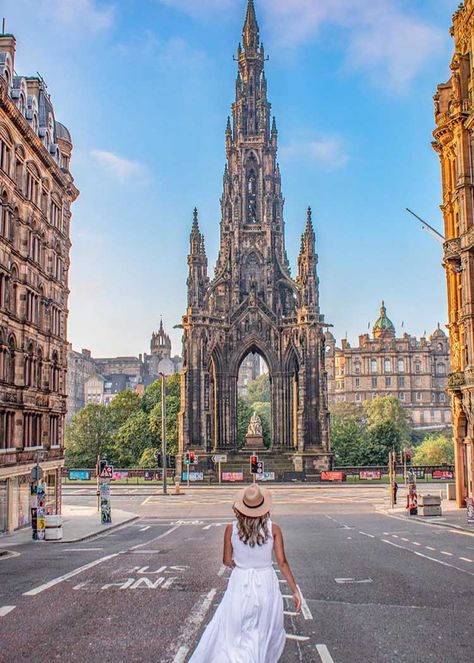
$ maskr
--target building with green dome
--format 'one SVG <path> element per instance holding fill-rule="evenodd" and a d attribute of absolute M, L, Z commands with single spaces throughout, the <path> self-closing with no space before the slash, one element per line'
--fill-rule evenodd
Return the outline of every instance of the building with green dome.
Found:
<path fill-rule="evenodd" d="M 451 424 L 450 404 L 446 392 L 449 369 L 449 344 L 447 336 L 438 325 L 431 335 L 417 338 L 406 333 L 397 338 L 394 322 L 388 317 L 386 306 L 382 300 L 379 316 L 372 327 L 372 335 L 366 333 L 359 336 L 357 345 L 353 347 L 347 339 L 342 339 L 340 346 L 336 345 L 336 339 L 330 332 L 326 332 L 326 367 L 328 375 L 328 395 L 330 404 L 345 402 L 360 404 L 377 396 L 396 396 L 409 413 L 413 427 L 424 429 L 442 429 Z"/>

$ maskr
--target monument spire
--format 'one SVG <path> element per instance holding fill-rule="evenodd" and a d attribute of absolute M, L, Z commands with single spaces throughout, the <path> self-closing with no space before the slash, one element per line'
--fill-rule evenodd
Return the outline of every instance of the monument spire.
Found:
<path fill-rule="evenodd" d="M 243 31 L 243 44 L 245 51 L 257 51 L 259 44 L 259 27 L 257 22 L 254 4 L 253 0 L 248 0 L 246 16 Z"/>

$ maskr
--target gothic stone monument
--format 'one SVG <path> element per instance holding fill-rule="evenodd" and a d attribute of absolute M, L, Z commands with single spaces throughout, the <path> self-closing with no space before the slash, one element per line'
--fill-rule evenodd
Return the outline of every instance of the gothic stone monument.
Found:
<path fill-rule="evenodd" d="M 245 440 L 245 445 L 247 449 L 251 450 L 258 449 L 262 449 L 264 446 L 264 442 L 262 424 L 261 418 L 254 412 L 250 420 Z"/>
<path fill-rule="evenodd" d="M 187 313 L 183 317 L 183 361 L 180 427 L 180 453 L 192 448 L 201 456 L 216 451 L 237 452 L 237 380 L 240 365 L 249 352 L 259 353 L 268 365 L 271 388 L 271 452 L 276 456 L 287 455 L 291 469 L 312 471 L 330 467 L 331 459 L 328 428 L 327 380 L 325 369 L 324 319 L 320 312 L 314 230 L 309 207 L 299 255 L 296 280 L 291 277 L 285 246 L 280 169 L 277 160 L 277 131 L 275 119 L 271 120 L 264 69 L 265 53 L 260 41 L 253 0 L 249 0 L 243 32 L 243 43 L 238 46 L 236 96 L 226 130 L 226 156 L 221 203 L 220 249 L 213 277 L 209 277 L 204 241 L 195 209 L 190 241 Z"/>

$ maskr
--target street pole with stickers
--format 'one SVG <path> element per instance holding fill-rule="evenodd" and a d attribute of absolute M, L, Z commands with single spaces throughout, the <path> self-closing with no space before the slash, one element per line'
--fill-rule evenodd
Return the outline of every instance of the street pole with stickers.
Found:
<path fill-rule="evenodd" d="M 40 465 L 40 451 L 36 451 L 36 464 L 31 471 L 31 497 L 30 501 L 32 533 L 32 539 L 36 541 L 45 541 L 45 531 L 46 489 L 43 480 L 43 471 Z"/>

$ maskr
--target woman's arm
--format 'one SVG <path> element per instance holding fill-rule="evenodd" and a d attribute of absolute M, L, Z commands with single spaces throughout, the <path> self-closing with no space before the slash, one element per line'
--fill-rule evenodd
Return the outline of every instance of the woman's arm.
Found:
<path fill-rule="evenodd" d="M 231 540 L 232 534 L 232 523 L 226 526 L 224 537 L 223 558 L 223 565 L 233 568 L 235 564 L 233 560 L 233 549 Z"/>
<path fill-rule="evenodd" d="M 281 572 L 288 584 L 292 593 L 293 602 L 297 612 L 299 612 L 301 608 L 301 597 L 288 562 L 285 554 L 283 536 L 280 527 L 273 523 L 272 527 L 274 542 L 274 550 L 277 563 Z"/>

